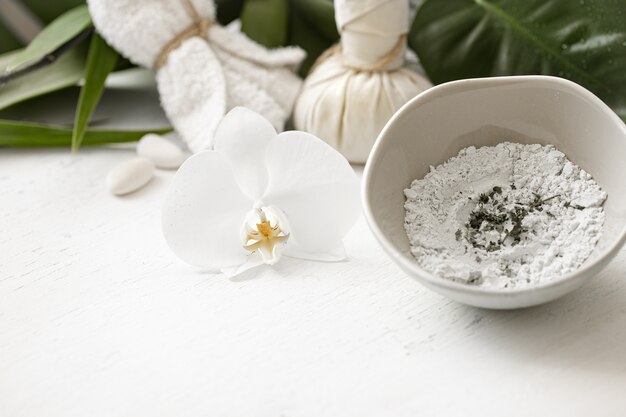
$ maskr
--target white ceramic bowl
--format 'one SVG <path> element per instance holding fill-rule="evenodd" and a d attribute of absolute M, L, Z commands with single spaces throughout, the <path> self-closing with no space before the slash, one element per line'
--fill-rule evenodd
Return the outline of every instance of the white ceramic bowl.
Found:
<path fill-rule="evenodd" d="M 404 271 L 429 288 L 450 298 L 469 305 L 498 309 L 520 308 L 548 302 L 574 290 L 600 271 L 618 252 L 626 240 L 626 126 L 603 102 L 586 89 L 565 79 L 543 76 L 515 76 L 455 81 L 434 87 L 411 100 L 392 117 L 377 139 L 365 169 L 363 187 L 364 211 L 372 232 L 389 255 Z M 556 280 L 528 288 L 495 290 L 471 286 L 440 278 L 422 269 L 411 255 L 403 224 L 405 215 L 403 190 L 415 179 L 424 177 L 430 166 L 437 166 L 468 146 L 491 146 L 504 141 L 530 143 L 553 144 L 571 160 L 592 175 L 608 194 L 605 204 L 606 219 L 602 235 L 594 252 L 581 268 Z"/>

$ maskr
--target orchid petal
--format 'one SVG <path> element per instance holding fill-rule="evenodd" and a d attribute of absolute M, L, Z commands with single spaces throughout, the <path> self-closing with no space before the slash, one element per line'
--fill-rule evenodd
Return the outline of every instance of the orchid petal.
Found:
<path fill-rule="evenodd" d="M 270 140 L 277 135 L 273 126 L 262 116 L 248 109 L 241 107 L 236 107 L 225 116 L 218 126 L 215 136 L 214 149 L 224 155 L 230 161 L 237 182 L 242 191 L 253 200 L 259 199 L 263 194 L 267 186 L 268 177 L 265 160 L 265 149 Z"/>
<path fill-rule="evenodd" d="M 221 271 L 227 278 L 232 278 L 245 272 L 251 269 L 265 264 L 259 254 L 254 253 L 249 255 L 247 259 L 243 264 L 235 266 L 222 268 Z"/>
<path fill-rule="evenodd" d="M 165 201 L 162 217 L 163 233 L 168 244 L 175 254 L 190 264 L 206 268 L 222 268 L 245 263 L 249 252 L 244 250 L 240 237 L 240 228 L 252 203 L 242 192 L 237 185 L 229 161 L 222 155 L 213 151 L 206 151 L 193 155 L 182 165 L 172 181 L 171 190 Z"/>
<path fill-rule="evenodd" d="M 266 149 L 266 155 L 269 178 L 268 188 L 263 198 L 264 203 L 280 207 L 285 213 L 289 220 L 292 236 L 302 250 L 313 254 L 326 253 L 337 247 L 359 217 L 360 209 L 357 177 L 345 158 L 330 146 L 311 134 L 295 131 L 282 133 L 270 141 Z"/>

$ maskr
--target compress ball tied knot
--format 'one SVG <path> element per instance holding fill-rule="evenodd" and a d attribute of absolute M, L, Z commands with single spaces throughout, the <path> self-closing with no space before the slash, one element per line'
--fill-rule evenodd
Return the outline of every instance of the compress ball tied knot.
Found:
<path fill-rule="evenodd" d="M 431 86 L 427 80 L 405 66 L 406 37 L 409 23 L 408 19 L 409 13 L 408 0 L 335 0 L 336 21 L 341 35 L 340 43 L 331 48 L 319 58 L 306 80 L 294 111 L 294 122 L 297 129 L 308 131 L 323 139 L 342 153 L 350 162 L 365 163 L 375 140 L 385 124 L 400 107 L 413 97 Z"/>

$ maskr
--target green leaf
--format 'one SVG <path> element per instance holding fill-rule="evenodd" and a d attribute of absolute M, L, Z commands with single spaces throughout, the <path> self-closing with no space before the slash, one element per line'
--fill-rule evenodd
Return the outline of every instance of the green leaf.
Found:
<path fill-rule="evenodd" d="M 266 46 L 273 47 L 287 45 L 296 45 L 307 51 L 307 56 L 300 69 L 300 73 L 303 77 L 308 73 L 309 69 L 321 53 L 338 41 L 339 37 L 334 18 L 334 8 L 332 0 L 245 0 L 242 15 L 242 27 L 245 33 L 252 39 Z"/>
<path fill-rule="evenodd" d="M 336 27 L 334 16 L 334 8 L 332 0 L 291 0 L 291 21 L 289 37 L 289 44 L 299 46 L 307 52 L 307 56 L 300 69 L 300 75 L 305 76 L 317 58 L 328 48 L 339 40 L 339 34 Z"/>
<path fill-rule="evenodd" d="M 418 11 L 409 36 L 410 46 L 416 51 L 425 70 L 433 82 L 438 83 L 464 78 L 506 75 L 541 74 L 561 76 L 572 80 L 591 90 L 613 108 L 619 116 L 626 120 L 626 0 L 426 0 Z"/>
<path fill-rule="evenodd" d="M 72 140 L 72 152 L 77 151 L 81 144 L 89 121 L 101 97 L 107 76 L 115 67 L 118 56 L 117 52 L 106 43 L 99 34 L 94 33 L 90 44 L 85 71 L 84 82 L 80 94 L 76 111 L 76 115 Z"/>
<path fill-rule="evenodd" d="M 27 7 L 45 23 L 49 23 L 68 10 L 75 7 L 85 4 L 85 0 L 20 0 Z"/>
<path fill-rule="evenodd" d="M 336 26 L 334 14 L 334 6 L 332 0 L 291 0 L 292 6 L 311 27 L 315 28 L 318 33 L 327 40 L 334 43 L 339 39 L 339 34 Z"/>
<path fill-rule="evenodd" d="M 292 12 L 292 27 L 290 35 L 290 44 L 297 45 L 306 51 L 306 57 L 300 68 L 299 72 L 302 77 L 306 77 L 310 69 L 318 57 L 328 48 L 332 46 L 333 42 L 320 35 L 320 33 L 313 27 L 297 12 Z"/>
<path fill-rule="evenodd" d="M 71 50 L 63 55 L 54 63 L 11 81 L 4 85 L 0 85 L 0 109 L 8 107 L 19 102 L 70 86 L 75 85 L 79 82 L 83 75 L 84 71 L 84 58 L 82 53 L 78 50 Z M 0 56 L 0 74 L 6 67 L 7 63 L 10 62 L 19 51 L 15 51 L 10 53 Z"/>
<path fill-rule="evenodd" d="M 0 120 L 0 146 L 13 147 L 69 147 L 72 142 L 72 129 L 35 123 L 4 120 Z M 114 143 L 131 142 L 136 141 L 146 134 L 152 132 L 162 134 L 171 131 L 171 129 L 163 129 L 159 130 L 108 131 L 93 130 L 89 130 L 85 132 L 83 143 L 86 145 L 98 145 Z"/>
<path fill-rule="evenodd" d="M 245 0 L 241 16 L 242 31 L 259 43 L 268 47 L 276 47 L 285 45 L 287 41 L 288 27 L 288 0 Z"/>
<path fill-rule="evenodd" d="M 9 72 L 28 63 L 38 60 L 54 51 L 74 38 L 91 24 L 91 20 L 86 4 L 75 8 L 65 13 L 56 19 L 42 30 L 29 45 L 18 54 L 14 58 L 7 68 Z"/>
<path fill-rule="evenodd" d="M 0 53 L 3 54 L 7 52 L 12 51 L 23 46 L 12 33 L 1 24 L 0 25 Z"/>

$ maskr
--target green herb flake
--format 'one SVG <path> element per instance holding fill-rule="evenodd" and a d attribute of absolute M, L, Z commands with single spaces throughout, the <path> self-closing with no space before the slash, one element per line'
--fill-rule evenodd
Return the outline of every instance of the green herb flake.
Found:
<path fill-rule="evenodd" d="M 529 232 L 527 228 L 522 225 L 526 216 L 531 213 L 544 211 L 543 204 L 561 195 L 555 195 L 544 199 L 539 193 L 533 192 L 533 197 L 531 201 L 526 203 L 515 203 L 513 208 L 508 208 L 502 203 L 508 201 L 508 195 L 503 195 L 503 188 L 495 185 L 490 192 L 479 194 L 477 207 L 469 215 L 468 221 L 464 226 L 466 230 L 464 239 L 475 248 L 490 252 L 494 252 L 502 249 L 506 245 L 514 246 L 521 243 L 525 233 Z M 486 243 L 481 242 L 480 237 L 483 233 L 497 231 L 501 236 L 497 240 Z M 454 235 L 458 242 L 464 236 L 460 228 Z M 547 215 L 554 218 L 554 214 L 546 211 Z M 511 183 L 511 189 L 516 190 L 515 186 Z M 571 202 L 566 204 L 571 205 Z"/>

